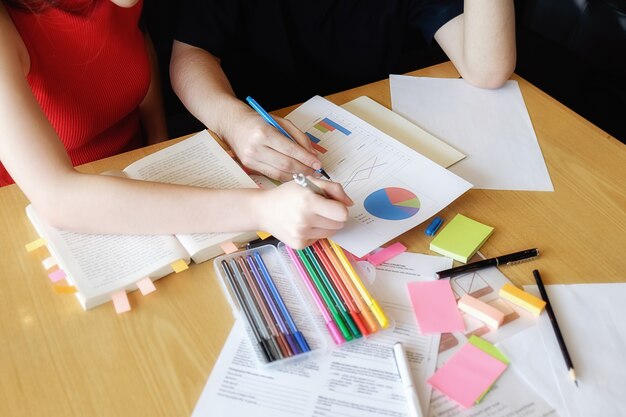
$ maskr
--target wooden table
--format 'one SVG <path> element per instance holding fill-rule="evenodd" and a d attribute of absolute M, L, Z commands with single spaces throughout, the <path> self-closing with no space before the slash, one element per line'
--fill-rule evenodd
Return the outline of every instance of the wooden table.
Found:
<path fill-rule="evenodd" d="M 16 186 L 0 189 L 0 410 L 1 416 L 187 416 L 191 413 L 233 323 L 228 304 L 213 274 L 211 262 L 192 266 L 188 271 L 157 281 L 158 291 L 144 298 L 138 291 L 129 295 L 133 312 L 117 316 L 110 303 L 85 313 L 72 295 L 55 295 L 40 262 L 47 256 L 45 248 L 28 254 L 23 246 L 37 237 L 25 215 L 26 198 Z M 540 268 L 547 283 L 626 282 L 626 146 L 518 77 L 519 82 L 555 188 L 555 193 L 470 190 L 441 213 L 447 219 L 459 212 L 495 227 L 495 231 L 481 250 L 490 256 L 533 247 L 541 248 L 539 260 L 502 269 L 518 285 L 532 283 L 531 269 Z M 390 107 L 389 81 L 382 81 L 330 96 L 331 101 L 340 104 L 365 94 Z M 168 145 L 171 141 L 86 165 L 80 169 L 91 173 L 123 167 L 142 156 Z M 428 253 L 428 241 L 422 225 L 396 239 L 417 252 Z M 458 77 L 451 64 L 447 63 L 411 73 L 420 76 Z M 290 108 L 275 112 L 280 115 L 288 114 Z"/>

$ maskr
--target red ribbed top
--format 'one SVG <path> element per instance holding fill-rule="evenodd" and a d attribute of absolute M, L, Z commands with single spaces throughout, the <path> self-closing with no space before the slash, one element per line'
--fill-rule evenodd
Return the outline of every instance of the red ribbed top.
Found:
<path fill-rule="evenodd" d="M 74 166 L 120 153 L 141 146 L 142 140 L 138 106 L 146 95 L 150 81 L 150 67 L 142 33 L 138 26 L 143 0 L 131 8 L 122 8 L 107 0 L 98 0 L 92 9 L 83 14 L 73 14 L 54 8 L 35 14 L 6 7 L 28 50 L 31 64 L 27 79 L 38 102 L 63 143 Z M 7 185 L 13 182 L 4 167 L 0 165 L 0 185 Z"/>

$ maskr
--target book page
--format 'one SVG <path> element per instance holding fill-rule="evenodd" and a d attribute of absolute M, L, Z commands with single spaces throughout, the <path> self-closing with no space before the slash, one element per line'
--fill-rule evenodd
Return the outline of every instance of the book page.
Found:
<path fill-rule="evenodd" d="M 206 130 L 187 139 L 141 159 L 125 168 L 124 172 L 131 178 L 148 181 L 177 184 L 216 189 L 251 188 L 257 188 L 256 184 L 213 138 Z M 254 238 L 254 233 L 247 233 L 242 238 L 242 233 L 203 233 L 201 234 L 180 234 L 176 236 L 195 261 L 200 262 L 220 253 L 219 244 L 225 242 L 238 239 L 247 240 Z M 200 251 L 209 250 L 211 255 L 197 256 Z"/>
<path fill-rule="evenodd" d="M 318 149 L 323 148 L 320 158 L 324 168 L 333 181 L 341 183 L 355 204 L 349 210 L 349 219 L 345 228 L 332 237 L 335 242 L 356 256 L 361 257 L 385 243 L 428 219 L 444 208 L 470 188 L 471 184 L 343 109 L 317 95 L 286 116 L 313 141 Z"/>
<path fill-rule="evenodd" d="M 170 264 L 180 259 L 189 260 L 187 253 L 173 236 L 165 235 L 111 235 L 78 233 L 61 230 L 45 224 L 38 217 L 32 205 L 26 208 L 27 215 L 41 236 L 46 239 L 49 251 L 67 275 L 67 281 L 76 286 L 79 292 L 77 296 L 84 308 L 88 309 L 110 300 L 110 293 L 123 289 L 132 290 L 136 289 L 136 282 L 146 276 L 157 279 L 172 272 Z"/>

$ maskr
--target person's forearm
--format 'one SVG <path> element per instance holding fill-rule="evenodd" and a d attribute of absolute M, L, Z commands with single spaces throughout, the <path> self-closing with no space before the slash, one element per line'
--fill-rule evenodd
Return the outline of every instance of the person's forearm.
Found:
<path fill-rule="evenodd" d="M 242 114 L 253 111 L 244 103 L 237 99 L 226 76 L 221 67 L 219 60 L 208 52 L 174 40 L 170 72 L 173 89 L 189 111 L 208 128 L 223 138 L 230 137 L 229 127 L 236 125 Z"/>
<path fill-rule="evenodd" d="M 515 68 L 516 55 L 515 38 L 515 27 L 514 6 L 512 0 L 465 0 L 464 19 L 464 56 L 465 72 L 471 77 L 482 80 L 486 83 L 500 84 L 507 80 Z"/>
<path fill-rule="evenodd" d="M 88 233 L 139 234 L 161 234 L 247 231 L 260 229 L 261 197 L 262 191 L 255 189 L 212 190 L 201 188 L 131 180 L 121 178 L 69 172 L 52 182 L 49 186 L 60 189 L 58 193 L 51 190 L 45 198 L 38 198 L 33 203 L 38 211 L 50 224 L 62 229 Z M 62 198 L 54 197 L 62 194 Z"/>
<path fill-rule="evenodd" d="M 146 33 L 145 38 L 146 47 L 151 69 L 151 80 L 147 94 L 139 106 L 140 117 L 145 137 L 148 144 L 153 144 L 168 139 L 168 136 L 162 94 L 160 73 L 158 67 L 158 59 L 150 38 Z"/>

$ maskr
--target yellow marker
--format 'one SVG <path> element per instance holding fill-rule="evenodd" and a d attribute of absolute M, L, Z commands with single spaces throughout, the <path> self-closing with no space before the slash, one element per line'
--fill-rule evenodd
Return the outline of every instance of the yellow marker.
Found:
<path fill-rule="evenodd" d="M 181 259 L 171 264 L 171 266 L 176 273 L 178 273 L 188 269 L 188 265 L 186 263 L 183 259 Z"/>
<path fill-rule="evenodd" d="M 271 236 L 271 234 L 263 231 L 257 231 L 256 233 L 259 237 L 261 240 L 265 240 L 267 238 Z"/>
<path fill-rule="evenodd" d="M 362 282 L 341 248 L 337 244 L 330 240 L 328 240 L 337 256 L 360 293 L 362 297 L 366 302 L 383 329 L 388 327 L 389 321 L 377 303 L 372 297 Z"/>
<path fill-rule="evenodd" d="M 546 302 L 541 299 L 518 288 L 511 284 L 507 283 L 501 287 L 499 294 L 501 297 L 529 311 L 538 317 L 543 310 L 546 304 Z"/>
<path fill-rule="evenodd" d="M 26 251 L 31 252 L 45 245 L 46 241 L 42 238 L 40 238 L 36 240 L 25 245 Z"/>
<path fill-rule="evenodd" d="M 77 290 L 75 286 L 60 285 L 53 285 L 53 287 L 56 293 L 61 294 L 72 294 L 77 292 Z"/>

